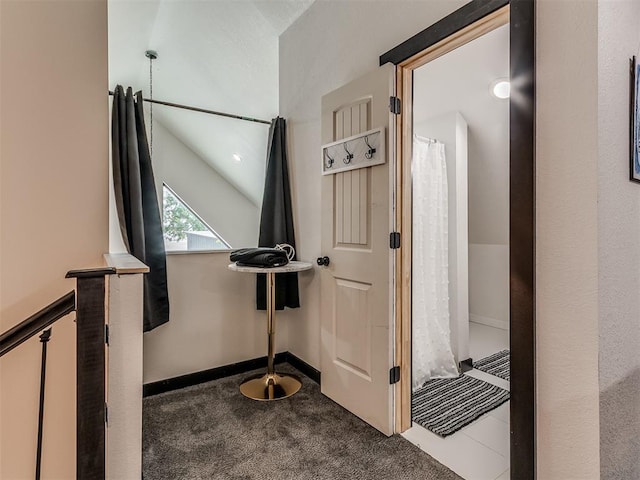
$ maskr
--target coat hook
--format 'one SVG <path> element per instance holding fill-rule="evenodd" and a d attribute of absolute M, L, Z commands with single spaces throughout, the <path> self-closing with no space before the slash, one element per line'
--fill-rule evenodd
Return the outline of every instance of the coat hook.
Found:
<path fill-rule="evenodd" d="M 347 147 L 347 143 L 345 142 L 343 145 L 344 149 L 347 154 L 347 155 L 344 159 L 343 157 L 343 161 L 345 164 L 349 164 L 353 158 L 354 157 L 353 154 L 348 151 Z"/>
<path fill-rule="evenodd" d="M 368 140 L 368 136 L 365 136 L 364 140 L 368 148 L 368 150 L 365 154 L 365 156 L 367 159 L 371 159 L 376 151 L 376 149 L 371 147 Z"/>
<path fill-rule="evenodd" d="M 325 150 L 325 154 L 328 160 L 324 162 L 327 169 L 332 167 L 334 162 L 334 159 L 329 155 L 328 150 Z"/>

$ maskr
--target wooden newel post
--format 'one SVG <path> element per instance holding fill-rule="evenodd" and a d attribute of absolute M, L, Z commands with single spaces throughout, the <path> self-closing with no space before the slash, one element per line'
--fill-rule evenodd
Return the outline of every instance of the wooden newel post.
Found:
<path fill-rule="evenodd" d="M 105 358 L 106 338 L 105 334 L 106 316 L 105 304 L 106 276 L 115 273 L 115 268 L 69 271 L 66 278 L 76 278 L 77 378 L 77 445 L 76 478 L 84 480 L 104 480 L 106 473 L 106 454 L 105 450 L 106 440 L 106 413 L 105 390 L 106 369 Z"/>

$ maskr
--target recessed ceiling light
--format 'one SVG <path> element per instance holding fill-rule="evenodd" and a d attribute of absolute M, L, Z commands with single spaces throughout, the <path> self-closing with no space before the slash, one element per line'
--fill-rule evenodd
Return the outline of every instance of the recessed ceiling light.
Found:
<path fill-rule="evenodd" d="M 500 99 L 505 99 L 509 98 L 510 94 L 510 83 L 508 79 L 502 78 L 494 81 L 491 85 L 490 90 L 494 96 Z"/>
<path fill-rule="evenodd" d="M 233 155 L 233 159 L 238 162 L 239 162 L 243 159 L 242 158 L 238 153 L 234 153 Z"/>

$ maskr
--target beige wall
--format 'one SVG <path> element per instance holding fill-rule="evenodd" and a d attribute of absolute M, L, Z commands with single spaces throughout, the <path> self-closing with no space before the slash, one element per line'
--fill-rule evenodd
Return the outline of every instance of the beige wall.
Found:
<path fill-rule="evenodd" d="M 73 286 L 60 278 L 67 269 L 97 264 L 107 244 L 106 164 L 107 111 L 103 93 L 106 88 L 106 2 L 2 2 L 1 7 L 2 108 L 1 225 L 1 325 L 4 330 Z M 595 2 L 554 2 L 543 0 L 538 3 L 537 279 L 538 341 L 538 455 L 539 479 L 596 478 L 599 474 L 597 361 L 598 357 L 597 291 L 597 59 L 597 10 Z M 373 2 L 364 10 L 359 2 L 318 2 L 281 37 L 280 56 L 281 115 L 289 118 L 298 239 L 302 259 L 320 255 L 318 219 L 320 206 L 316 154 L 319 149 L 320 96 L 377 65 L 377 56 L 457 7 L 463 2 L 436 2 Z M 34 341 L 2 359 L 2 478 L 19 478 L 32 475 L 35 432 L 24 433 L 24 447 L 13 435 L 35 420 L 39 345 Z M 51 349 L 51 367 L 47 424 L 45 470 L 51 479 L 73 476 L 73 402 L 72 383 L 68 378 L 56 378 L 56 372 L 73 368 L 73 324 L 68 320 L 55 329 Z M 318 285 L 311 273 L 302 283 L 303 308 L 295 317 L 284 314 L 282 324 L 287 325 L 289 349 L 314 365 L 319 365 Z M 205 293 L 213 281 L 202 274 L 193 278 Z M 224 259 L 211 262 L 209 273 L 224 267 Z M 352 25 L 368 24 L 369 28 L 354 35 Z M 215 303 L 222 304 L 239 299 L 228 297 Z M 46 236 L 46 249 L 42 249 L 44 232 L 56 232 Z M 247 284 L 236 291 L 250 293 Z"/>
<path fill-rule="evenodd" d="M 599 478 L 598 432 L 597 209 L 597 58 L 597 6 L 595 1 L 557 1 L 543 0 L 538 3 L 537 20 L 538 73 L 537 210 L 537 259 L 538 369 L 538 478 L 549 480 Z M 464 2 L 381 2 L 369 2 L 364 9 L 361 2 L 317 2 L 281 37 L 280 58 L 281 115 L 288 118 L 291 159 L 293 166 L 298 241 L 303 255 L 310 258 L 320 254 L 320 232 L 317 220 L 321 207 L 317 155 L 320 148 L 320 96 L 377 66 L 379 55 L 458 7 Z M 307 307 L 303 307 L 301 317 L 289 326 L 289 350 L 317 367 L 319 363 L 318 281 L 309 284 Z M 368 25 L 354 35 L 353 25 Z"/>
<path fill-rule="evenodd" d="M 144 382 L 147 383 L 267 355 L 266 314 L 255 310 L 255 275 L 241 274 L 228 271 L 229 251 L 216 253 L 199 253 L 169 254 L 167 258 L 167 270 L 170 305 L 170 322 L 144 335 Z M 154 127 L 154 173 L 160 201 L 164 181 L 217 232 L 235 248 L 257 246 L 259 219 L 259 209 L 162 125 L 157 123 Z M 287 331 L 279 325 L 276 337 L 277 352 L 286 351 Z M 290 313 L 278 312 L 278 323 Z M 117 229 L 111 236 L 121 237 Z"/>
<path fill-rule="evenodd" d="M 598 173 L 597 70 L 598 66 L 597 1 L 561 1 L 544 0 L 537 3 L 537 18 L 536 233 L 537 394 L 538 479 L 593 479 L 599 477 L 598 345 Z"/>
<path fill-rule="evenodd" d="M 0 3 L 1 93 L 1 140 L 0 325 L 3 331 L 74 286 L 61 278 L 67 269 L 99 264 L 107 243 L 107 115 L 106 1 L 11 2 Z M 538 352 L 539 478 L 596 478 L 598 474 L 597 296 L 596 117 L 596 2 L 544 2 L 538 5 L 538 267 Z M 314 258 L 319 252 L 319 179 L 316 160 L 319 149 L 319 97 L 377 65 L 378 55 L 464 3 L 456 1 L 432 2 L 373 2 L 364 10 L 359 2 L 318 2 L 281 37 L 280 56 L 281 114 L 289 118 L 298 236 L 302 258 Z M 39 348 L 35 340 L 1 359 L 1 478 L 23 478 L 32 476 L 35 441 Z M 73 477 L 74 436 L 73 387 L 73 323 L 68 319 L 56 326 L 51 343 L 44 468 L 46 478 Z M 318 285 L 310 273 L 302 282 L 303 309 L 295 316 L 283 315 L 283 324 L 288 325 L 289 349 L 312 364 L 319 365 Z M 218 272 L 227 259 L 214 259 L 210 270 L 192 278 L 205 295 L 212 282 L 204 273 Z M 245 358 L 255 356 L 265 338 L 241 339 L 248 345 Z M 236 315 L 218 317 L 240 331 Z M 239 348 L 233 346 L 222 362 L 232 361 Z M 218 349 L 233 331 L 215 339 Z M 249 295 L 249 280 L 236 291 Z M 223 305 L 241 298 L 227 297 L 215 303 Z M 368 25 L 354 36 L 353 25 Z"/>
<path fill-rule="evenodd" d="M 287 118 L 297 245 L 303 259 L 313 259 L 322 254 L 320 247 L 320 214 L 321 210 L 319 165 L 320 139 L 320 98 L 325 94 L 377 67 L 380 55 L 466 2 L 462 1 L 386 1 L 374 2 L 330 1 L 315 2 L 280 38 L 280 115 Z M 302 294 L 305 300 L 297 318 L 289 323 L 289 350 L 318 369 L 320 365 L 319 275 L 315 275 Z"/>
<path fill-rule="evenodd" d="M 107 472 L 109 480 L 140 479 L 142 474 L 143 346 L 143 273 L 127 274 L 122 266 L 144 267 L 142 263 L 123 253 L 123 255 L 109 255 L 109 265 L 118 268 L 118 275 L 109 276 L 108 311 L 109 335 L 107 393 L 108 406 L 107 445 Z"/>
<path fill-rule="evenodd" d="M 167 276 L 170 305 L 170 322 L 144 335 L 143 344 L 144 357 L 143 378 L 144 384 L 267 355 L 265 313 L 255 311 L 255 276 L 238 274 L 228 270 L 229 251 L 215 253 L 170 253 L 167 257 Z M 257 207 L 221 177 L 199 157 L 157 122 L 154 127 L 154 172 L 160 202 L 163 181 L 175 190 L 202 218 L 235 247 L 256 246 L 259 220 Z M 112 188 L 110 188 L 110 252 L 126 252 L 117 221 Z M 287 330 L 279 324 L 276 338 L 277 352 L 286 351 Z M 277 315 L 278 324 L 292 314 L 288 311 Z M 244 218 L 242 223 L 233 222 L 236 217 Z M 248 216 L 253 218 L 253 225 L 246 221 Z M 232 203 L 236 209 L 226 208 Z"/>
<path fill-rule="evenodd" d="M 640 185 L 628 181 L 629 133 L 628 58 L 640 52 L 640 2 L 634 0 L 600 2 L 598 8 L 598 132 L 599 286 L 600 357 L 599 362 L 600 396 L 601 479 L 640 478 L 640 355 L 640 330 L 637 325 L 640 308 Z"/>
<path fill-rule="evenodd" d="M 255 311 L 256 275 L 231 272 L 227 267 L 230 262 L 228 252 L 210 253 L 169 254 L 167 262 L 171 318 L 170 322 L 144 335 L 144 382 L 147 383 L 263 356 L 267 353 L 266 315 L 264 311 Z M 287 309 L 276 313 L 276 352 L 287 351 L 290 343 L 286 325 L 301 321 L 297 309 Z M 310 294 L 308 287 L 314 273 L 303 272 L 299 274 L 302 306 L 308 303 Z"/>
<path fill-rule="evenodd" d="M 107 101 L 107 1 L 6 1 L 0 3 L 1 154 L 0 181 L 0 330 L 5 330 L 73 288 L 74 282 L 63 278 L 68 269 L 102 265 L 102 253 L 107 249 Z M 1 387 L 1 445 L 0 477 L 4 479 L 32 478 L 34 469 L 40 351 L 36 338 L 0 359 Z M 43 478 L 72 478 L 75 474 L 75 330 L 71 317 L 55 325 L 50 345 L 45 422 Z"/>
<path fill-rule="evenodd" d="M 509 286 L 509 245 L 469 244 L 469 317 L 470 321 L 504 329 L 509 329 L 510 311 Z"/>

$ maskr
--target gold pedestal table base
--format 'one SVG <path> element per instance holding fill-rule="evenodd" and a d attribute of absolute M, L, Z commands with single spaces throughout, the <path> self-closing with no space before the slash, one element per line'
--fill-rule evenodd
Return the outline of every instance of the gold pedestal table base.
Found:
<path fill-rule="evenodd" d="M 264 401 L 281 399 L 289 397 L 298 392 L 302 385 L 300 379 L 294 375 L 277 373 L 255 375 L 244 380 L 240 386 L 240 390 L 243 395 L 251 399 Z"/>
<path fill-rule="evenodd" d="M 247 267 L 231 264 L 228 268 L 233 271 L 252 273 L 261 273 L 266 274 L 267 304 L 268 362 L 266 374 L 254 375 L 246 379 L 241 383 L 240 390 L 243 395 L 254 400 L 265 401 L 276 400 L 290 397 L 300 390 L 302 384 L 299 378 L 294 375 L 275 372 L 274 363 L 275 317 L 275 273 L 295 272 L 310 269 L 312 264 L 304 262 L 293 261 L 282 267 L 266 268 Z"/>

